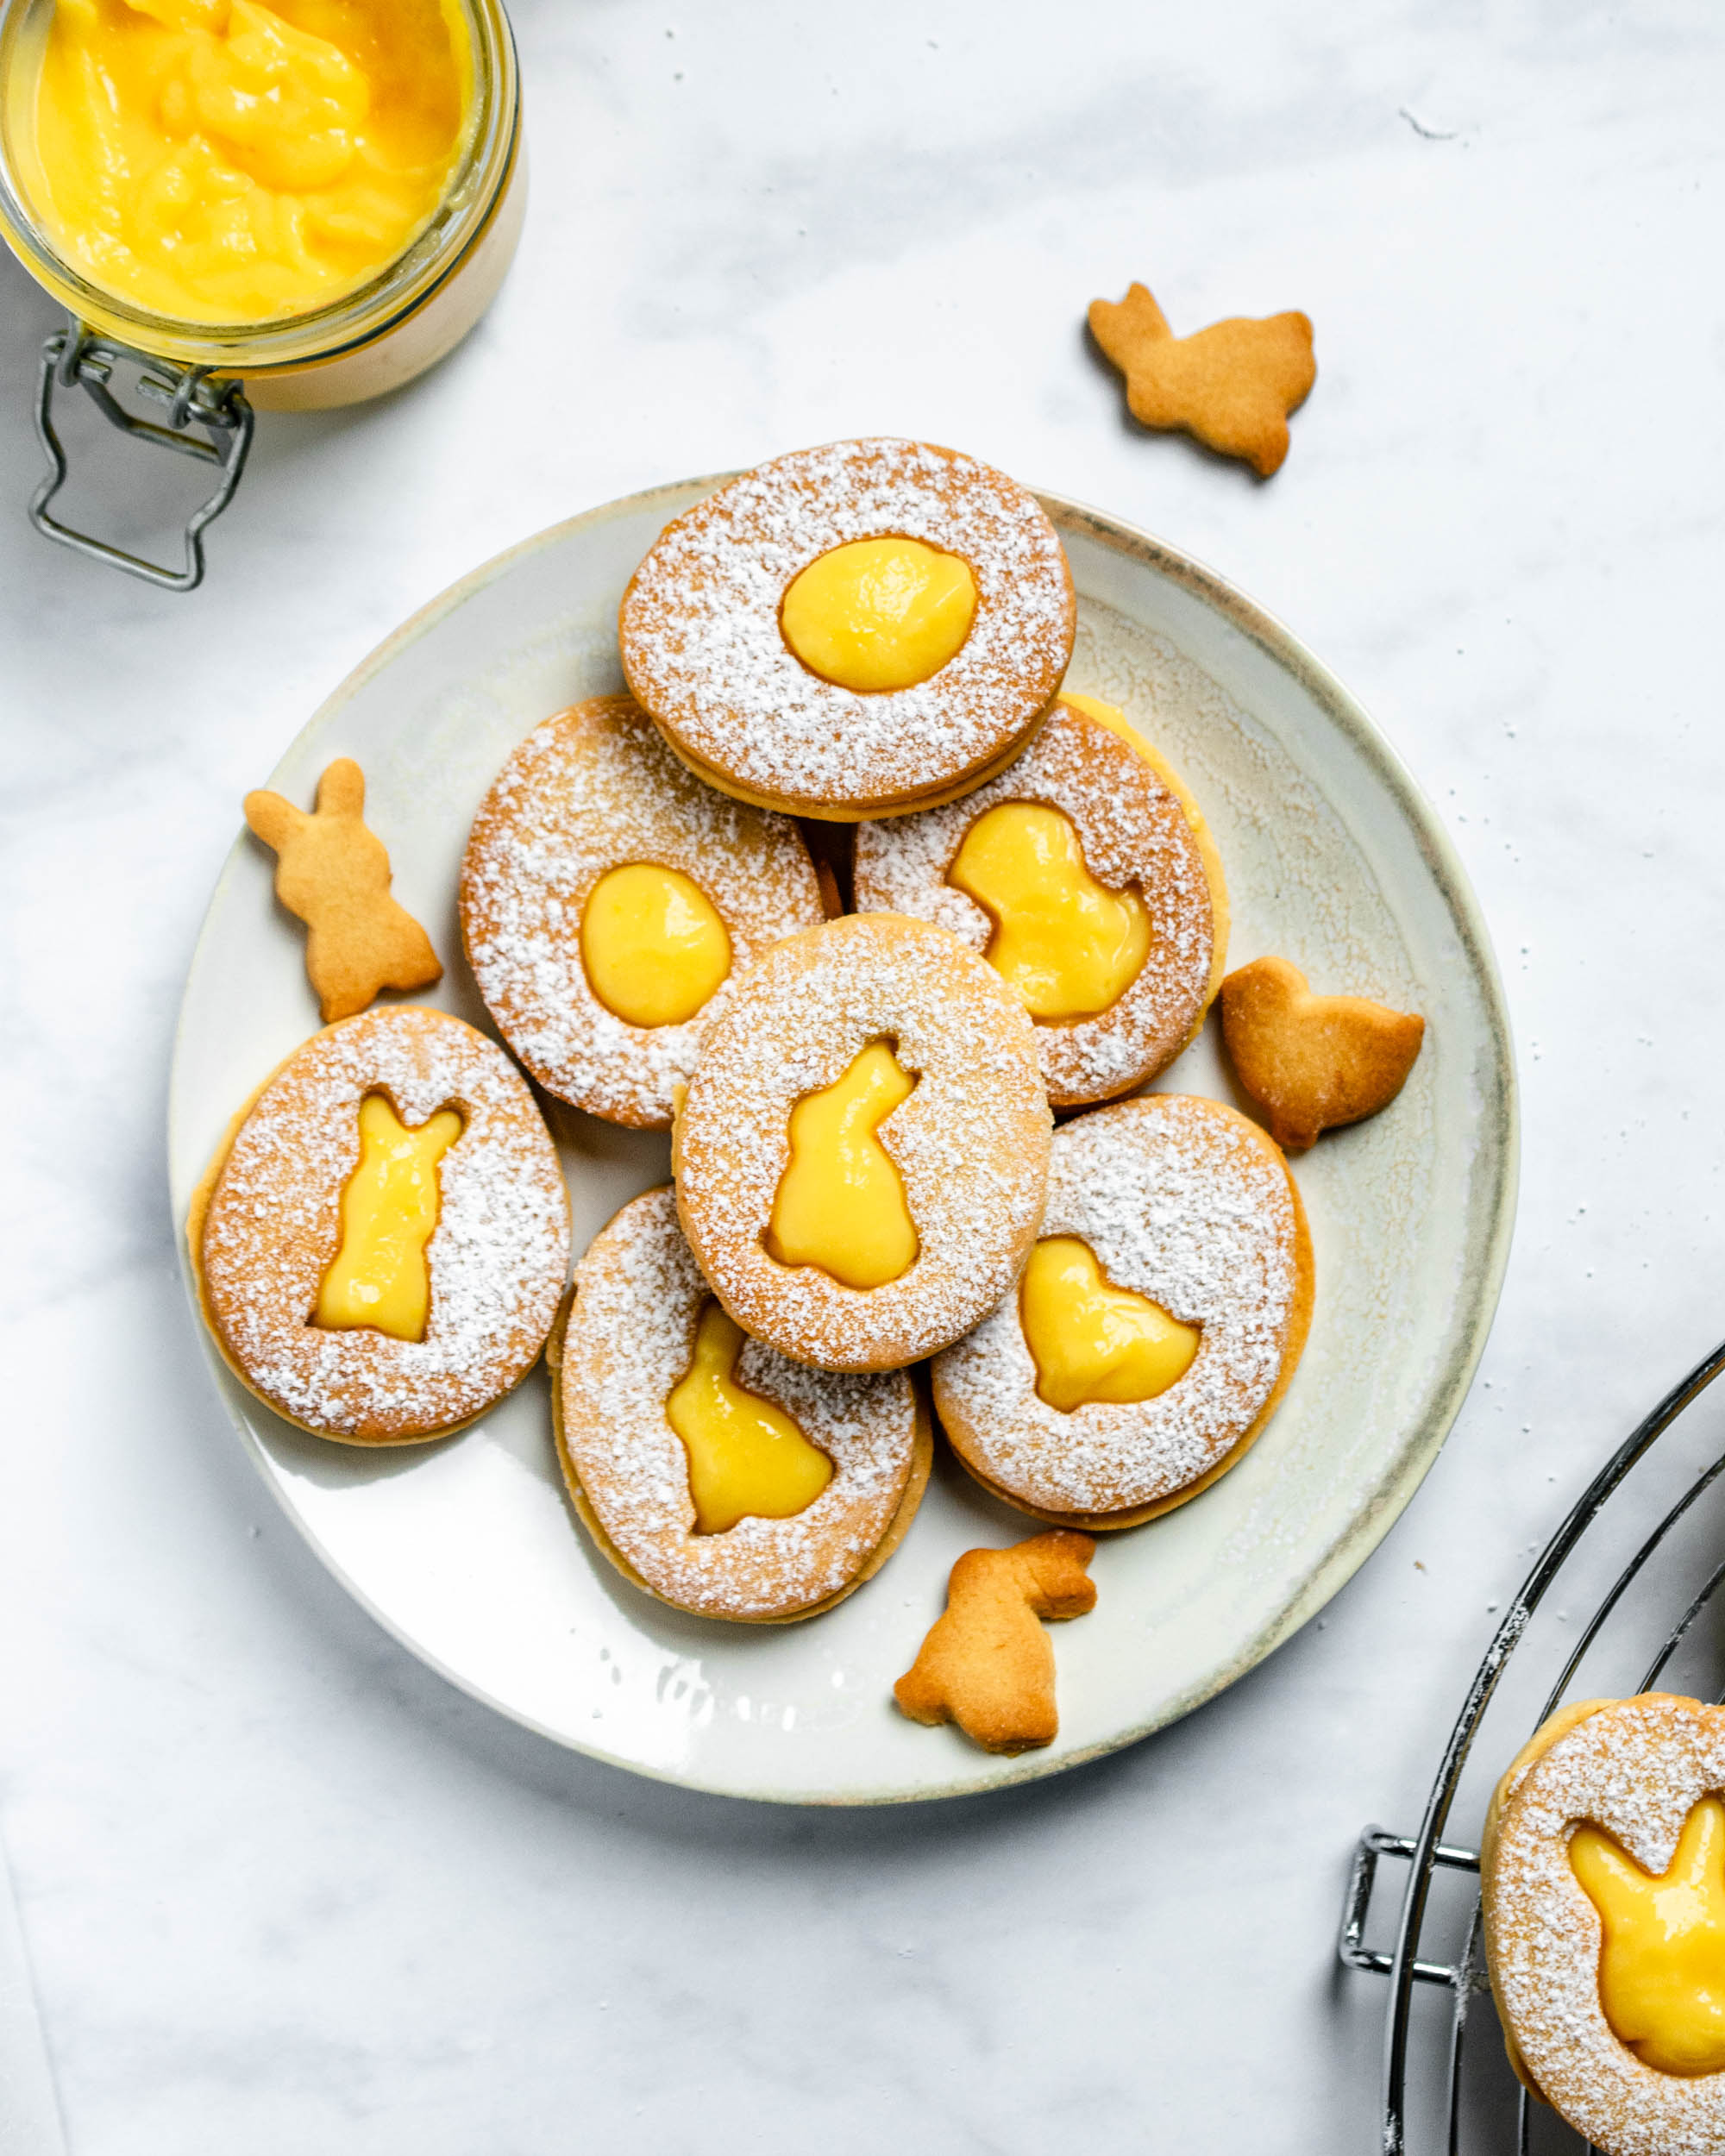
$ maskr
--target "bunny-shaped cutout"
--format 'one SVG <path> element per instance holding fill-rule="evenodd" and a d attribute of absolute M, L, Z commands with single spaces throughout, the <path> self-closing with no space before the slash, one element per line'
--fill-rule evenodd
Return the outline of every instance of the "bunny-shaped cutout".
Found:
<path fill-rule="evenodd" d="M 457 1108 L 444 1108 L 415 1128 L 403 1125 L 387 1095 L 373 1092 L 364 1096 L 359 1110 L 360 1158 L 343 1190 L 341 1204 L 342 1244 L 321 1284 L 314 1322 L 329 1330 L 365 1326 L 404 1340 L 424 1339 L 431 1297 L 426 1250 L 442 1211 L 439 1163 L 461 1135 L 465 1120 Z"/>
<path fill-rule="evenodd" d="M 442 969 L 423 928 L 391 896 L 391 868 L 386 848 L 363 822 L 365 781 L 360 765 L 343 757 L 328 766 L 318 784 L 316 810 L 309 815 L 276 793 L 261 789 L 247 794 L 243 807 L 248 826 L 278 856 L 274 891 L 285 906 L 307 924 L 306 970 L 326 1025 L 364 1011 L 385 987 L 408 992 L 436 983 Z"/>
<path fill-rule="evenodd" d="M 1091 1537 L 1057 1529 L 1004 1550 L 974 1549 L 959 1557 L 950 1575 L 947 1608 L 927 1635 L 912 1668 L 894 1687 L 896 1702 L 909 1719 L 932 1725 L 951 1720 L 983 1749 L 1006 1754 L 1048 1745 L 1058 1732 L 1053 1651 L 1040 1620 L 1065 1621 L 1093 1608 L 1097 1589 L 1086 1573 L 1095 1546 Z"/>
<path fill-rule="evenodd" d="M 1711 1795 L 1697 1802 L 1685 1820 L 1670 1868 L 1661 1875 L 1650 1875 L 1610 1836 L 1590 1823 L 1580 1826 L 1571 1838 L 1568 1853 L 1577 1877 L 1599 1914 L 1603 1934 L 1599 1971 L 1599 1999 L 1613 2033 L 1647 2065 L 1667 2074 L 1690 2076 L 1725 2071 L 1725 1804 Z"/>
<path fill-rule="evenodd" d="M 912 1093 L 917 1080 L 900 1067 L 890 1043 L 880 1039 L 865 1047 L 834 1084 L 799 1099 L 790 1114 L 788 1135 L 790 1156 L 776 1193 L 764 1242 L 768 1256 L 784 1265 L 816 1264 L 847 1287 L 866 1290 L 898 1279 L 915 1263 L 919 1245 L 899 1169 L 880 1139 L 880 1126 Z"/>

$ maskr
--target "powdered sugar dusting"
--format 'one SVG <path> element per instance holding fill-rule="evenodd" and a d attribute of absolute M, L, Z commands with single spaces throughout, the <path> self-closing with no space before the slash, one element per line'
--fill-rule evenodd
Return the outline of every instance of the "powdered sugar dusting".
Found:
<path fill-rule="evenodd" d="M 717 907 L 731 940 L 733 979 L 775 942 L 824 918 L 819 885 L 803 840 L 788 818 L 747 806 L 701 784 L 679 761 L 630 698 L 597 699 L 545 720 L 509 759 L 480 809 L 462 864 L 461 904 L 464 943 L 480 992 L 511 1047 L 549 1092 L 599 1116 L 637 1126 L 669 1124 L 673 1087 L 687 1076 L 716 1000 L 682 1024 L 643 1029 L 612 1013 L 593 993 L 580 955 L 580 918 L 594 884 L 613 867 L 649 862 L 691 876 Z"/>
<path fill-rule="evenodd" d="M 1188 1371 L 1158 1398 L 1132 1404 L 1088 1403 L 1067 1413 L 1043 1401 L 1015 1295 L 935 1362 L 936 1409 L 956 1445 L 999 1488 L 1049 1512 L 1098 1513 L 1130 1510 L 1182 1490 L 1223 1458 L 1261 1412 L 1280 1376 L 1296 1288 L 1295 1203 L 1286 1172 L 1252 1126 L 1219 1103 L 1180 1095 L 1156 1095 L 1097 1111 L 1063 1125 L 1054 1135 L 1044 1236 L 1072 1235 L 1088 1243 L 1110 1283 L 1146 1295 L 1183 1323 L 1201 1327 L 1201 1347 Z"/>
<path fill-rule="evenodd" d="M 915 1446 L 915 1406 L 910 1380 L 901 1373 L 862 1376 L 817 1372 L 791 1362 L 756 1341 L 745 1342 L 736 1372 L 740 1384 L 786 1411 L 833 1465 L 832 1478 L 812 1505 L 789 1519 L 745 1518 L 723 1534 L 697 1535 L 686 1450 L 666 1419 L 665 1401 L 691 1365 L 699 1313 L 712 1296 L 678 1225 L 674 1194 L 668 1187 L 635 1199 L 597 1238 L 576 1270 L 576 1294 L 565 1339 L 561 1381 L 563 1440 L 583 1492 L 618 1552 L 656 1591 L 683 1608 L 731 1619 L 789 1614 L 825 1601 L 855 1581 L 893 1523 L 910 1477 Z"/>
<path fill-rule="evenodd" d="M 889 910 L 933 921 L 982 952 L 994 926 L 985 909 L 945 879 L 969 830 L 989 809 L 1012 801 L 1044 804 L 1064 812 L 1076 828 L 1090 873 L 1111 889 L 1138 888 L 1151 916 L 1152 941 L 1140 973 L 1109 1009 L 1088 1020 L 1037 1027 L 1051 1094 L 1058 1106 L 1108 1099 L 1151 1077 L 1179 1052 L 1203 1013 L 1210 990 L 1215 941 L 1211 893 L 1201 855 L 1182 805 L 1151 767 L 1114 733 L 1086 715 L 1059 704 L 1029 747 L 1002 774 L 959 801 L 913 815 L 859 825 L 856 843 L 856 901 L 859 911 Z"/>
<path fill-rule="evenodd" d="M 527 1086 L 499 1047 L 459 1019 L 426 1007 L 378 1008 L 312 1037 L 272 1080 L 242 1124 L 213 1191 L 202 1238 L 202 1266 L 210 1312 L 229 1351 L 266 1399 L 292 1420 L 326 1434 L 373 1441 L 428 1433 L 470 1420 L 513 1386 L 537 1358 L 555 1313 L 568 1269 L 571 1220 L 555 1150 Z M 359 1106 L 366 1093 L 381 1090 L 411 1127 L 450 1105 L 461 1109 L 465 1128 L 440 1163 L 441 1213 L 426 1251 L 431 1295 L 425 1338 L 416 1344 L 365 1328 L 323 1331 L 310 1321 L 323 1277 L 339 1249 L 341 1194 L 360 1156 Z"/>
<path fill-rule="evenodd" d="M 837 443 L 784 456 L 732 482 L 668 525 L 637 572 L 620 611 L 620 647 L 630 686 L 681 749 L 723 779 L 792 805 L 887 807 L 955 783 L 1002 755 L 1051 701 L 1071 654 L 1076 611 L 1069 570 L 1057 532 L 1034 498 L 1003 474 L 970 458 L 906 440 L 877 439 Z M 927 681 L 895 692 L 859 695 L 805 669 L 785 644 L 778 612 L 787 587 L 809 563 L 843 542 L 890 535 L 908 536 L 964 557 L 975 575 L 979 599 L 971 633 L 958 654 Z"/>
<path fill-rule="evenodd" d="M 1725 2147 L 1725 2074 L 1671 2076 L 1645 2065 L 1614 2035 L 1599 2000 L 1601 1921 L 1572 1870 L 1568 1845 L 1576 1825 L 1591 1821 L 1616 1838 L 1647 1872 L 1668 1870 L 1684 1820 L 1703 1796 L 1725 1792 L 1725 1710 L 1665 1695 L 1645 1695 L 1592 1713 L 1527 1767 L 1506 1794 L 1485 1898 L 1492 1982 L 1527 2065 L 1546 2096 L 1571 2123 L 1614 2156 L 1717 2156 Z"/>
<path fill-rule="evenodd" d="M 796 1359 L 832 1369 L 881 1369 L 911 1363 L 956 1338 L 1013 1286 L 1043 1207 L 1051 1122 L 1028 1016 L 992 969 L 942 930 L 890 914 L 851 916 L 781 943 L 737 988 L 707 1032 L 675 1136 L 681 1213 L 700 1265 L 742 1327 Z M 768 1257 L 761 1241 L 788 1156 L 787 1122 L 796 1100 L 834 1083 L 866 1045 L 886 1037 L 917 1085 L 879 1127 L 880 1140 L 900 1169 L 921 1251 L 902 1278 L 867 1291 L 845 1288 L 816 1266 L 785 1267 Z"/>

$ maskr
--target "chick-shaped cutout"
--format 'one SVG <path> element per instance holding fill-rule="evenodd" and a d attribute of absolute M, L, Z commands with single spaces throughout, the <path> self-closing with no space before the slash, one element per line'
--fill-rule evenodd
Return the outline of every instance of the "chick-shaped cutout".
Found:
<path fill-rule="evenodd" d="M 1096 1016 L 1112 1006 L 1140 972 L 1150 950 L 1151 927 L 1147 910 L 1137 892 L 1108 890 L 1090 874 L 1075 824 L 1062 812 L 1044 805 L 1005 802 L 988 811 L 970 825 L 947 873 L 947 881 L 978 902 L 995 925 L 984 955 L 1022 998 L 1034 1019 L 1047 1023 L 1071 1022 Z"/>
<path fill-rule="evenodd" d="M 1685 1821 L 1671 1866 L 1663 1875 L 1649 1875 L 1609 1834 L 1585 1823 L 1570 1839 L 1569 1855 L 1576 1876 L 1600 1916 L 1603 1935 L 1599 1976 L 1600 2003 L 1612 2031 L 1645 2065 L 1662 2073 L 1692 2076 L 1725 2071 L 1725 1804 L 1711 1795 L 1695 1805 Z"/>
<path fill-rule="evenodd" d="M 715 1300 L 707 1301 L 699 1313 L 691 1366 L 666 1400 L 666 1417 L 687 1451 L 698 1535 L 724 1533 L 748 1516 L 780 1520 L 800 1514 L 819 1497 L 832 1476 L 831 1461 L 808 1439 L 792 1416 L 738 1383 L 736 1371 L 746 1337 Z"/>
<path fill-rule="evenodd" d="M 1051 1407 L 1068 1413 L 1088 1402 L 1131 1403 L 1154 1398 L 1170 1388 L 1190 1367 L 1201 1342 L 1200 1329 L 1179 1322 L 1148 1297 L 1109 1285 L 1091 1248 L 1077 1237 L 1057 1236 L 1040 1240 L 1032 1250 L 1020 1288 L 1020 1312 L 1025 1337 L 1036 1368 L 1038 1393 Z"/>
<path fill-rule="evenodd" d="M 704 1006 L 731 969 L 731 946 L 723 919 L 698 884 L 680 871 L 638 862 L 611 869 L 594 884 L 583 911 L 580 932 L 582 962 L 594 994 L 607 1009 L 633 1025 L 649 1028 L 684 1023 Z"/>
<path fill-rule="evenodd" d="M 768 1255 L 781 1265 L 817 1265 L 844 1285 L 862 1290 L 884 1286 L 909 1271 L 920 1246 L 899 1169 L 881 1141 L 880 1126 L 910 1095 L 917 1079 L 901 1068 L 891 1043 L 879 1039 L 865 1047 L 835 1083 L 795 1101 L 788 1123 L 789 1158 L 778 1186 L 763 1241 Z"/>
<path fill-rule="evenodd" d="M 430 1294 L 426 1250 L 438 1221 L 441 1200 L 439 1163 L 462 1134 L 464 1119 L 455 1108 L 443 1108 L 415 1129 L 404 1126 L 387 1097 L 368 1093 L 359 1106 L 360 1158 L 341 1195 L 342 1240 L 336 1257 L 322 1280 L 313 1323 L 325 1330 L 368 1326 L 403 1340 L 421 1341 L 425 1338 Z"/>
<path fill-rule="evenodd" d="M 781 628 L 790 651 L 811 673 L 856 693 L 881 693 L 907 688 L 930 678 L 956 656 L 969 635 L 978 600 L 975 577 L 966 561 L 908 537 L 891 536 L 844 543 L 816 559 L 791 582 L 781 606 Z"/>

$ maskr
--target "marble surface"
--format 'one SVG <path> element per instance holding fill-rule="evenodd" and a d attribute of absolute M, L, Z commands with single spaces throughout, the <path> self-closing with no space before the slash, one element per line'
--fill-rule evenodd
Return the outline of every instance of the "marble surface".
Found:
<path fill-rule="evenodd" d="M 1725 311 L 1716 278 L 1723 29 L 1703 4 L 1141 8 L 875 4 L 866 16 L 727 0 L 687 9 L 516 0 L 530 110 L 534 195 L 521 260 L 492 317 L 436 375 L 374 411 L 268 423 L 200 595 L 166 598 L 54 551 L 27 532 L 28 373 L 52 311 L 10 262 L 0 266 L 0 571 L 6 1237 L 0 1351 L 14 1382 L 0 1479 L 0 1811 L 74 2156 L 377 2156 L 903 2148 L 1026 2153 L 1076 2136 L 1098 2147 L 1359 2151 L 1373 2147 L 1380 1989 L 1333 1971 L 1331 1931 L 1351 1842 L 1368 1816 L 1412 1825 L 1453 1702 L 1528 1551 L 1631 1417 L 1721 1332 L 1724 877 L 1717 864 L 1725 772 L 1716 673 Z M 554 1752 L 455 1694 L 372 1627 L 271 1511 L 207 1381 L 175 1271 L 160 1131 L 178 984 L 239 801 L 329 687 L 399 617 L 486 554 L 574 510 L 650 482 L 875 429 L 944 438 L 1164 534 L 1282 614 L 1360 695 L 1446 817 L 1493 925 L 1517 1028 L 1526 1120 L 1521 1225 L 1500 1319 L 1472 1399 L 1412 1509 L 1329 1612 L 1224 1699 L 1142 1747 L 1047 1785 L 934 1810 L 818 1814 L 691 1798 Z M 1080 329 L 1087 301 L 1146 279 L 1179 326 L 1298 304 L 1315 320 L 1320 376 L 1272 484 L 1132 428 Z"/>

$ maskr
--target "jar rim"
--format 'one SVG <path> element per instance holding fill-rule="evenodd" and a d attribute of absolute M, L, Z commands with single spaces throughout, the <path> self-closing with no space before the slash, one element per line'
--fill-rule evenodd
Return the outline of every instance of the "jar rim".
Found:
<path fill-rule="evenodd" d="M 46 231 L 20 179 L 13 153 L 13 78 L 19 45 L 54 0 L 0 0 L 0 234 L 36 281 L 81 322 L 147 354 L 222 374 L 267 371 L 329 360 L 372 341 L 417 309 L 455 269 L 489 220 L 513 165 L 519 129 L 519 78 L 513 34 L 502 0 L 458 0 L 471 34 L 476 109 L 467 143 L 436 211 L 408 246 L 361 285 L 303 313 L 239 324 L 196 323 L 155 313 L 95 284 L 66 260 Z"/>

